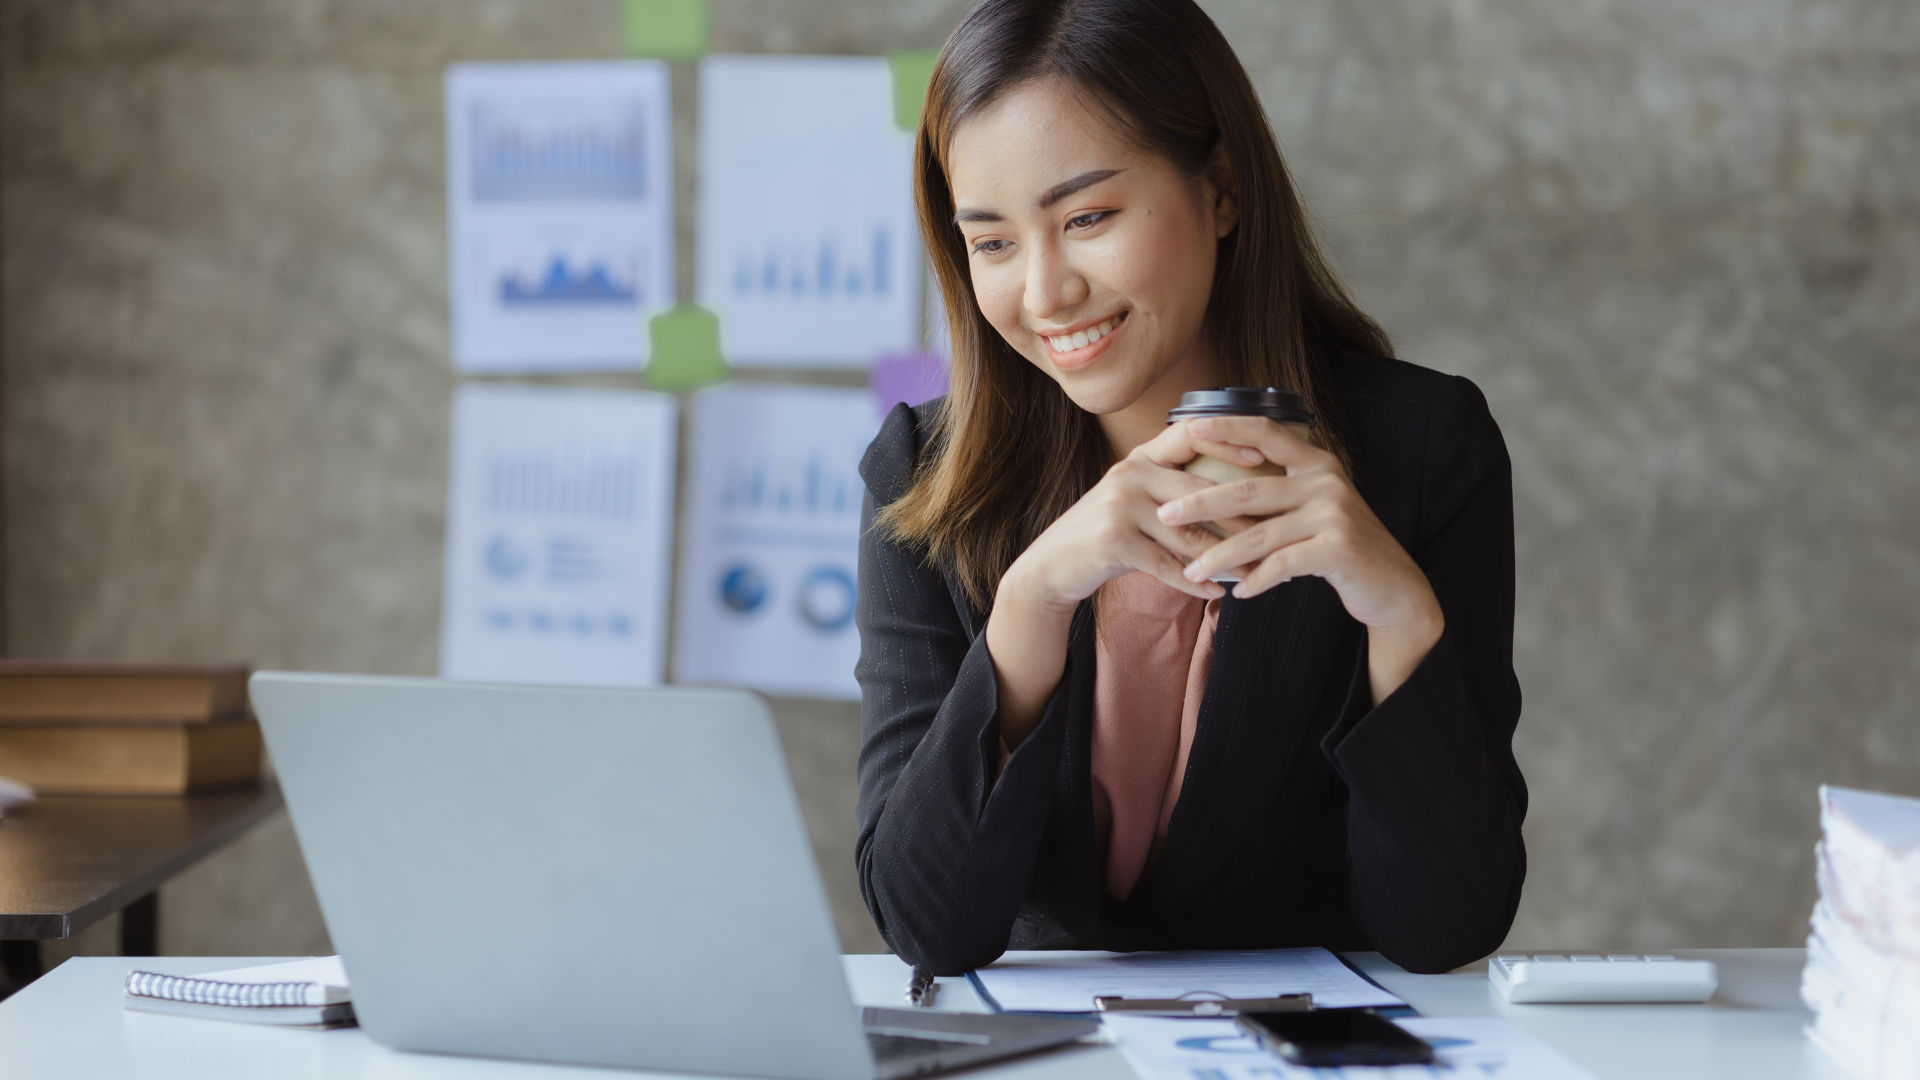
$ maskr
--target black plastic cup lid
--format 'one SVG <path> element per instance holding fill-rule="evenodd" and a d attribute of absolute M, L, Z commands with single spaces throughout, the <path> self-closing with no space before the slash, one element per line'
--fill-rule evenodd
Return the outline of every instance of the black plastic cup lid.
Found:
<path fill-rule="evenodd" d="M 1313 418 L 1300 395 L 1291 390 L 1273 387 L 1219 387 L 1187 392 L 1183 394 L 1179 405 L 1168 413 L 1168 423 L 1208 416 L 1251 415 L 1265 416 L 1278 422 L 1310 424 Z"/>

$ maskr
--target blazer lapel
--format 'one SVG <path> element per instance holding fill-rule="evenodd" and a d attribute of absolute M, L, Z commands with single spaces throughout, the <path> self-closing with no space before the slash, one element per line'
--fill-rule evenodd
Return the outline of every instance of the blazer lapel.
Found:
<path fill-rule="evenodd" d="M 1334 661 L 1348 649 L 1357 625 L 1346 613 L 1334 589 L 1319 577 L 1298 578 L 1249 601 L 1223 600 L 1207 684 L 1180 793 L 1160 855 L 1145 871 L 1128 900 L 1161 907 L 1204 885 L 1245 843 L 1247 830 L 1258 826 L 1312 730 L 1325 687 L 1350 667 Z"/>

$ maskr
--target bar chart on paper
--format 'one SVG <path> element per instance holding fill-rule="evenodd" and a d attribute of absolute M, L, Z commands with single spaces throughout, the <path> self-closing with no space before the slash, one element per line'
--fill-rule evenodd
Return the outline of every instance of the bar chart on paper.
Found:
<path fill-rule="evenodd" d="M 529 201 L 579 202 L 598 199 L 644 201 L 651 183 L 649 110 L 640 100 L 618 96 L 565 99 L 503 95 L 476 100 L 469 109 L 472 132 L 470 147 L 473 197 L 478 202 Z"/>
<path fill-rule="evenodd" d="M 757 251 L 745 249 L 738 257 L 732 289 L 735 298 L 767 298 L 784 296 L 795 299 L 811 297 L 823 300 L 872 298 L 883 299 L 900 286 L 893 280 L 891 239 L 886 225 L 874 226 L 864 248 L 843 252 L 832 237 L 826 237 L 810 248 L 800 245 L 784 248 L 769 246 Z"/>
<path fill-rule="evenodd" d="M 692 404 L 687 512 L 678 595 L 674 680 L 749 686 L 771 691 L 841 698 L 858 696 L 852 670 L 858 655 L 858 636 L 853 624 L 861 501 L 864 490 L 857 463 L 878 424 L 865 391 L 807 387 L 731 386 L 701 392 Z"/>
<path fill-rule="evenodd" d="M 639 367 L 646 357 L 645 319 L 674 303 L 667 82 L 665 66 L 649 62 L 456 64 L 447 75 L 449 267 L 453 349 L 456 366 L 469 371 L 543 371 Z"/>
<path fill-rule="evenodd" d="M 701 64 L 698 299 L 721 317 L 724 350 L 736 366 L 864 366 L 881 353 L 917 343 L 921 274 L 910 181 L 911 137 L 892 124 L 890 71 L 882 58 L 843 57 L 717 56 Z"/>
<path fill-rule="evenodd" d="M 744 528 L 748 533 L 762 527 L 790 542 L 819 542 L 831 546 L 844 546 L 844 524 L 858 509 L 858 473 L 816 446 L 799 458 L 779 459 L 769 452 L 728 461 L 718 500 L 719 516 L 734 522 L 765 522 L 764 526 L 725 525 L 721 531 Z"/>
<path fill-rule="evenodd" d="M 441 667 L 444 677 L 596 685 L 655 685 L 662 677 L 672 501 L 673 403 L 669 396 L 643 393 L 469 385 L 456 398 L 449 491 Z"/>
<path fill-rule="evenodd" d="M 486 456 L 485 466 L 487 511 L 496 517 L 571 519 L 624 523 L 632 520 L 645 493 L 640 489 L 642 456 L 636 447 L 622 447 L 596 453 L 510 450 Z"/>

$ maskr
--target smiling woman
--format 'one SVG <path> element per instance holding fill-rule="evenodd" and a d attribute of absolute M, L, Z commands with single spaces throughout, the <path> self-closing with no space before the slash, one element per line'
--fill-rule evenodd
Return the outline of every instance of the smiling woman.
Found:
<path fill-rule="evenodd" d="M 1511 664 L 1513 549 L 1510 469 L 1499 431 L 1474 385 L 1391 358 L 1387 336 L 1347 297 L 1318 252 L 1252 85 L 1222 35 L 1191 0 L 984 0 L 957 28 L 934 70 L 915 150 L 918 217 L 950 316 L 954 364 L 949 397 L 891 415 L 861 465 L 869 490 L 858 594 L 863 712 L 858 868 L 865 898 L 882 934 L 904 958 L 944 973 L 987 963 L 1007 948 L 1372 947 L 1414 970 L 1441 970 L 1492 951 L 1510 926 L 1524 873 L 1525 788 L 1510 750 L 1520 699 Z M 1258 416 L 1166 423 L 1183 392 L 1216 385 L 1289 386 L 1315 415 L 1311 439 Z M 1199 456 L 1285 469 L 1218 486 L 1181 468 Z"/>

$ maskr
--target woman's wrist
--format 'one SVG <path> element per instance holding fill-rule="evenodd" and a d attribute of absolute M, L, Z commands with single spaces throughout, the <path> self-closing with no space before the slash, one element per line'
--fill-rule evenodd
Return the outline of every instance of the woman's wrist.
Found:
<path fill-rule="evenodd" d="M 1435 599 L 1405 621 L 1368 627 L 1368 672 L 1373 705 L 1378 705 L 1402 685 L 1422 663 L 1444 633 L 1445 619 Z"/>
<path fill-rule="evenodd" d="M 1002 577 L 984 633 L 998 683 L 999 734 L 1005 748 L 1017 748 L 1037 724 L 1045 704 L 1063 674 L 1066 655 L 1066 638 L 1073 610 L 1062 613 L 1043 602 L 1030 577 L 1033 567 L 1016 561 Z"/>
<path fill-rule="evenodd" d="M 1056 598 L 1047 586 L 1043 566 L 1033 554 L 1030 547 L 1027 552 L 1016 558 L 1003 575 L 996 593 L 995 611 L 1006 605 L 1026 617 L 1070 619 L 1078 604 L 1077 600 Z"/>

